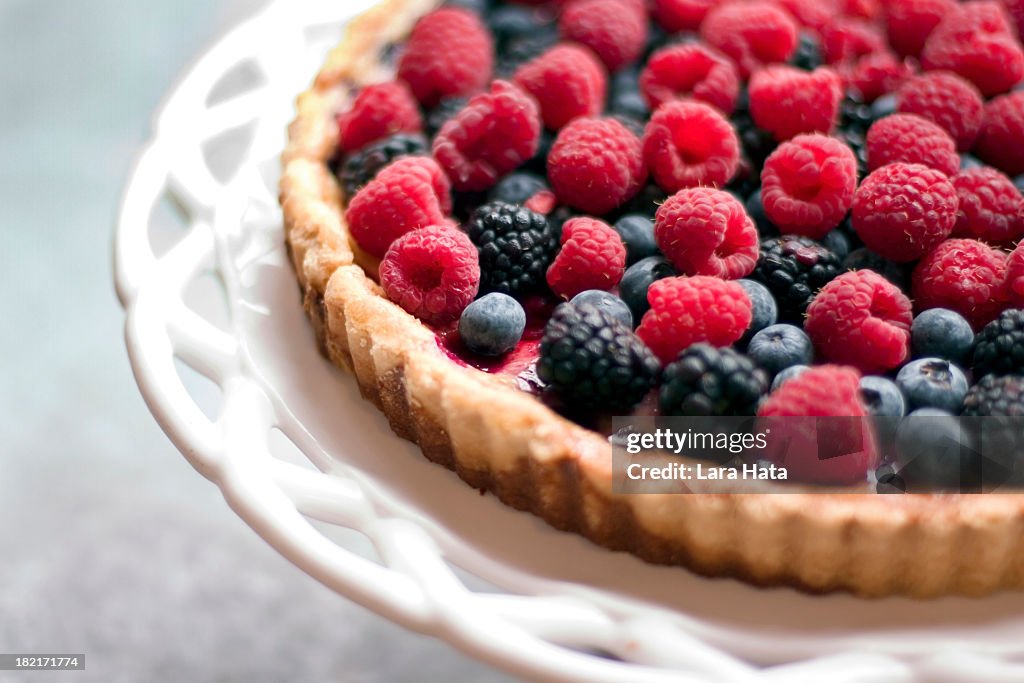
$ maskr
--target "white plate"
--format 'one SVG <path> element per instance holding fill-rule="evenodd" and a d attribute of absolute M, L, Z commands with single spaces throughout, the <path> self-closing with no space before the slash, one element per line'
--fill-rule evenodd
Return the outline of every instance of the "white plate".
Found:
<path fill-rule="evenodd" d="M 521 675 L 555 680 L 904 681 L 1024 680 L 1024 594 L 1008 594 L 982 600 L 953 598 L 920 603 L 900 598 L 866 601 L 843 595 L 813 597 L 789 589 L 761 590 L 736 581 L 703 579 L 678 568 L 656 567 L 558 531 L 467 487 L 454 474 L 425 460 L 415 447 L 395 437 L 378 411 L 360 399 L 353 379 L 331 367 L 317 352 L 285 254 L 276 200 L 277 160 L 294 97 L 308 81 L 345 20 L 370 3 L 281 1 L 229 34 L 189 72 L 168 100 L 125 193 L 117 240 L 117 284 L 127 311 L 126 340 L 139 386 L 159 423 L 197 469 L 217 484 L 238 514 L 285 556 L 330 587 L 401 624 L 448 640 L 468 653 Z M 215 171 L 224 159 L 204 153 L 236 127 L 252 135 L 248 156 L 223 180 Z M 182 362 L 212 380 L 220 393 L 219 412 L 209 419 L 193 382 L 183 382 Z M 167 197 L 182 205 L 186 225 L 178 234 L 163 225 Z M 250 84 L 241 65 L 263 76 Z"/>

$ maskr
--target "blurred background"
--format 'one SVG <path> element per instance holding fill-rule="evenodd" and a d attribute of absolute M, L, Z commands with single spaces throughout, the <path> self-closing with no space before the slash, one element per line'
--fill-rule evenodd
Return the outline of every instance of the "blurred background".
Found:
<path fill-rule="evenodd" d="M 438 641 L 408 633 L 333 594 L 276 554 L 229 510 L 216 488 L 192 469 L 159 430 L 134 386 L 122 340 L 122 314 L 112 286 L 111 242 L 118 201 L 136 153 L 147 138 L 153 112 L 181 72 L 224 31 L 264 5 L 263 0 L 153 0 L 143 3 L 120 0 L 0 0 L 0 197 L 5 245 L 0 248 L 3 382 L 0 399 L 0 652 L 86 653 L 86 672 L 27 675 L 20 680 L 168 681 L 496 681 L 509 679 L 465 658 Z M 11 672 L 0 672 L 0 681 L 17 680 Z"/>

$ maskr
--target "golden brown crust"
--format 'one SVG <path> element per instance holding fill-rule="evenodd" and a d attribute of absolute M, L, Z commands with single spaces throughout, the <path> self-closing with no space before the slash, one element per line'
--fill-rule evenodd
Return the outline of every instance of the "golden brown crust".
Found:
<path fill-rule="evenodd" d="M 341 192 L 326 164 L 337 143 L 333 116 L 350 96 L 348 89 L 381 77 L 377 58 L 383 46 L 404 36 L 416 19 L 435 5 L 435 0 L 386 0 L 352 23 L 311 89 L 298 99 L 298 116 L 290 128 L 281 187 L 287 241 L 308 312 L 326 357 L 354 374 L 364 396 L 384 411 L 396 433 L 419 444 L 428 459 L 450 468 L 472 486 L 494 492 L 505 504 L 535 513 L 558 529 L 576 532 L 609 549 L 629 551 L 650 562 L 683 565 L 704 575 L 737 577 L 761 585 L 789 585 L 815 592 L 846 590 L 865 596 L 897 594 L 926 597 L 948 594 L 984 595 L 1001 589 L 1024 588 L 1024 495 L 956 496 L 934 495 L 878 496 L 849 494 L 681 495 L 623 495 L 612 492 L 611 449 L 605 438 L 562 419 L 535 399 L 484 373 L 455 365 L 438 349 L 433 332 L 384 298 L 355 255 L 343 221 Z"/>

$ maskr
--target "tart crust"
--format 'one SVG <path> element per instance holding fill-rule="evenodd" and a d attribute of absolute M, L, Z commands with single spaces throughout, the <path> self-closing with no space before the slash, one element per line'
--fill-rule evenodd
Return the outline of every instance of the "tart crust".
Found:
<path fill-rule="evenodd" d="M 328 165 L 338 140 L 334 118 L 359 86 L 389 77 L 379 58 L 385 47 L 404 38 L 416 20 L 437 5 L 437 0 L 385 0 L 350 23 L 343 40 L 328 58 L 312 87 L 297 99 L 298 116 L 290 126 L 280 190 L 288 249 L 322 353 L 332 362 L 354 374 L 364 397 L 381 409 L 397 434 L 418 444 L 427 458 L 453 470 L 471 486 L 494 493 L 504 504 L 536 514 L 558 529 L 575 532 L 606 548 L 629 552 L 652 563 L 682 565 L 702 575 L 735 577 L 761 586 L 788 585 L 812 592 L 844 590 L 867 598 L 898 594 L 922 598 L 951 594 L 978 595 L 1024 587 L 1024 494 L 969 495 L 929 494 L 887 496 L 841 493 L 737 494 L 622 494 L 612 491 L 611 447 L 605 437 L 571 423 L 501 378 L 455 364 L 439 349 L 433 332 L 386 298 L 372 278 L 377 264 L 356 249 L 344 223 L 341 191 Z"/>

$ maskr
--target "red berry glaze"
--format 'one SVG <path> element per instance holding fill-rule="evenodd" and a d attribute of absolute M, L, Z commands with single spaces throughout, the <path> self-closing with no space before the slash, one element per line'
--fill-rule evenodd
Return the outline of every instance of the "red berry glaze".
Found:
<path fill-rule="evenodd" d="M 766 215 L 784 234 L 795 234 L 820 239 L 843 220 L 852 203 L 857 182 L 857 161 L 849 147 L 837 139 L 818 134 L 798 136 L 780 145 L 766 160 L 762 174 L 762 201 Z"/>
<path fill-rule="evenodd" d="M 747 294 L 738 283 L 707 276 L 665 278 L 657 281 L 649 288 L 647 297 L 651 307 L 642 318 L 637 334 L 659 358 L 664 365 L 674 360 L 681 351 L 698 342 L 706 342 L 719 347 L 730 346 L 739 340 L 751 323 L 752 305 Z"/>
<path fill-rule="evenodd" d="M 682 190 L 668 199 L 658 209 L 655 220 L 655 238 L 659 248 L 679 271 L 687 275 L 704 275 L 727 279 L 736 279 L 744 277 L 753 271 L 759 255 L 759 243 L 756 229 L 741 203 L 728 192 L 704 187 L 696 187 Z"/>
<path fill-rule="evenodd" d="M 646 41 L 647 23 L 645 13 L 641 5 L 623 0 L 573 0 L 564 9 L 558 23 L 560 34 L 563 40 L 577 42 L 591 49 L 601 60 L 611 73 L 639 59 Z"/>
<path fill-rule="evenodd" d="M 349 153 L 360 149 L 368 144 L 398 133 L 409 132 L 419 132 L 422 128 L 422 120 L 417 102 L 408 88 L 404 83 L 393 81 L 384 83 L 369 85 L 363 88 L 356 97 L 350 109 L 338 116 L 339 150 L 344 153 Z"/>
<path fill-rule="evenodd" d="M 784 9 L 773 3 L 763 0 L 751 0 L 747 2 L 723 2 L 709 12 L 700 27 L 700 34 L 704 41 L 733 60 L 743 78 L 749 78 L 752 73 L 764 65 L 786 61 L 794 54 L 797 44 L 798 25 Z"/>
<path fill-rule="evenodd" d="M 780 65 L 767 67 L 756 72 L 749 82 L 750 111 L 754 121 L 759 127 L 772 133 L 778 141 L 784 141 L 803 133 L 829 133 L 835 125 L 843 92 L 840 78 L 835 72 L 827 68 L 820 68 L 809 73 L 793 67 Z"/>
<path fill-rule="evenodd" d="M 578 217 L 566 221 L 562 229 L 561 248 L 547 272 L 547 281 L 553 292 L 567 300 L 583 291 L 592 289 L 609 290 L 618 284 L 625 270 L 626 258 L 626 249 L 618 233 L 604 222 L 588 217 Z"/>
<path fill-rule="evenodd" d="M 1016 176 L 1024 173 L 1024 101 L 1024 92 L 1015 92 L 1010 94 L 993 99 L 986 105 L 981 128 L 975 149 L 980 158 L 1011 176 Z"/>
<path fill-rule="evenodd" d="M 958 202 L 955 190 L 945 175 L 938 171 L 918 164 L 893 163 L 871 173 L 856 191 L 852 207 L 852 224 L 857 234 L 869 249 L 886 259 L 902 262 L 918 259 L 949 236 L 956 221 Z"/>
<path fill-rule="evenodd" d="M 405 157 L 397 160 L 385 168 L 353 197 L 346 210 L 345 217 L 350 232 L 361 249 L 378 258 L 382 257 L 394 241 L 406 233 L 446 221 L 446 215 L 451 209 L 450 187 L 447 178 L 434 160 L 427 157 Z"/>
<path fill-rule="evenodd" d="M 902 113 L 914 114 L 931 121 L 947 131 L 955 140 L 959 151 L 968 151 L 973 146 L 981 126 L 984 113 L 984 104 L 981 93 L 973 84 L 950 72 L 935 71 L 919 75 L 909 80 L 897 91 L 898 111 Z"/>
<path fill-rule="evenodd" d="M 866 373 L 881 373 L 899 367 L 909 356 L 912 305 L 908 297 L 895 285 L 870 269 L 846 272 L 826 284 L 814 298 L 808 308 L 804 328 L 814 344 L 818 356 L 828 361 L 851 365 Z"/>
<path fill-rule="evenodd" d="M 480 271 L 477 250 L 464 232 L 449 224 L 428 227 L 403 235 L 391 245 L 380 265 L 380 280 L 382 288 L 389 299 L 428 324 L 443 325 L 455 321 L 477 294 L 480 280 Z"/>
<path fill-rule="evenodd" d="M 644 159 L 656 183 L 667 192 L 671 193 L 686 187 L 725 185 L 736 173 L 740 156 L 740 144 L 736 133 L 728 119 L 711 106 L 698 102 L 673 101 L 658 108 L 647 125 L 643 140 Z"/>
<path fill-rule="evenodd" d="M 457 114 L 443 125 L 433 141 L 433 154 L 450 179 L 455 190 L 480 191 L 493 186 L 501 177 L 532 157 L 537 151 L 540 135 L 540 115 L 536 100 L 508 81 L 493 82 L 490 92 L 477 95 Z"/>
<path fill-rule="evenodd" d="M 866 140 L 869 170 L 874 170 L 894 162 L 925 165 L 951 177 L 958 170 L 960 161 L 955 142 L 946 131 L 933 122 L 912 114 L 894 114 L 876 121 L 869 129 Z"/>
<path fill-rule="evenodd" d="M 641 188 L 647 177 L 641 140 L 619 121 L 609 118 L 581 118 L 571 122 L 560 131 L 548 157 L 548 177 L 552 188 L 563 203 L 585 212 L 597 215 L 608 213 L 633 197 Z"/>
<path fill-rule="evenodd" d="M 640 85 L 643 96 L 652 110 L 672 100 L 690 98 L 704 102 L 727 114 L 733 111 L 739 91 L 739 77 L 735 67 L 729 59 L 703 45 L 696 43 L 669 45 L 657 51 L 651 56 L 640 76 Z"/>
<path fill-rule="evenodd" d="M 958 218 L 952 235 L 982 240 L 991 245 L 1012 247 L 1024 234 L 1024 201 L 1019 190 L 1007 176 L 993 168 L 981 167 L 962 171 L 950 178 L 959 198 Z"/>
<path fill-rule="evenodd" d="M 432 107 L 445 97 L 466 96 L 482 90 L 491 78 L 494 62 L 494 46 L 490 33 L 476 14 L 470 11 L 457 8 L 445 7 L 424 16 L 414 27 L 397 64 L 397 77 L 408 85 L 418 101 L 426 107 Z"/>
<path fill-rule="evenodd" d="M 956 311 L 969 321 L 976 331 L 996 318 L 1006 306 L 1007 255 L 977 240 L 963 239 L 951 239 L 942 243 L 923 258 L 914 269 L 912 280 L 912 291 L 916 309 L 921 311 L 933 308 L 946 308 Z"/>
<path fill-rule="evenodd" d="M 536 99 L 539 104 L 544 125 L 551 130 L 558 130 L 574 118 L 585 116 L 596 116 L 602 111 L 607 95 L 607 76 L 603 65 L 589 49 L 576 44 L 559 44 L 522 66 L 516 71 L 513 81 Z"/>

